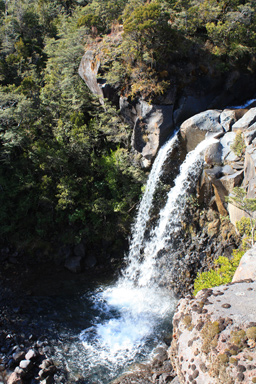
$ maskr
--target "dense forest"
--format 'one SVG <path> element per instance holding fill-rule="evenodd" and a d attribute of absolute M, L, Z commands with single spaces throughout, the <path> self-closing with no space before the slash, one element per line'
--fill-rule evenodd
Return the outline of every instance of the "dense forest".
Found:
<path fill-rule="evenodd" d="M 256 30 L 255 1 L 225 0 L 165 0 L 161 1 L 127 0 L 0 0 L 0 7 L 0 162 L 0 231 L 2 244 L 32 251 L 41 247 L 53 250 L 62 244 L 77 244 L 83 239 L 89 248 L 106 241 L 114 248 L 119 246 L 118 242 L 127 236 L 131 219 L 131 213 L 139 198 L 146 175 L 139 165 L 138 155 L 131 150 L 132 127 L 126 123 L 115 105 L 105 100 L 104 106 L 90 92 L 78 74 L 79 63 L 85 51 L 92 48 L 101 51 L 101 64 L 99 77 L 112 86 L 116 94 L 132 99 L 140 97 L 150 102 L 159 100 L 172 86 L 173 74 L 177 69 L 174 62 L 189 60 L 196 50 L 202 52 L 208 63 L 208 67 L 201 65 L 201 72 L 208 71 L 210 66 L 215 72 L 225 73 L 231 69 L 253 73 L 256 67 L 255 46 Z"/>

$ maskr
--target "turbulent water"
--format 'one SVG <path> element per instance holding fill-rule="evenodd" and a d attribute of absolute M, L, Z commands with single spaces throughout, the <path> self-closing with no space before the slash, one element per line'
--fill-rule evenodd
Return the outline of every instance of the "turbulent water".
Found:
<path fill-rule="evenodd" d="M 92 315 L 91 319 L 87 320 L 87 325 L 80 335 L 76 336 L 67 349 L 65 356 L 67 368 L 72 372 L 77 371 L 86 379 L 86 383 L 105 383 L 127 369 L 130 364 L 148 358 L 152 350 L 163 339 L 165 330 L 170 332 L 171 318 L 174 309 L 175 301 L 170 292 L 158 286 L 158 276 L 161 272 L 157 265 L 158 253 L 165 247 L 173 233 L 180 227 L 180 218 L 185 206 L 190 188 L 194 184 L 202 166 L 202 153 L 214 139 L 208 139 L 199 144 L 195 150 L 190 152 L 181 166 L 179 175 L 175 179 L 173 188 L 169 191 L 165 207 L 160 211 L 158 224 L 151 231 L 149 238 L 145 239 L 145 233 L 150 214 L 150 210 L 165 161 L 175 147 L 177 139 L 175 135 L 166 145 L 161 148 L 150 173 L 144 195 L 141 201 L 132 231 L 129 253 L 127 257 L 127 266 L 118 280 L 114 285 L 101 288 L 84 296 L 84 300 Z"/>

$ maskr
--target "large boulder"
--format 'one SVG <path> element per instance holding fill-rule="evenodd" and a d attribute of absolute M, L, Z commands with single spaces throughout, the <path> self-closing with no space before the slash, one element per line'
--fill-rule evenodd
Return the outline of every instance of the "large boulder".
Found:
<path fill-rule="evenodd" d="M 256 122 L 256 107 L 249 109 L 234 125 L 233 123 L 232 130 L 233 131 L 245 130 L 247 129 L 253 124 Z"/>
<path fill-rule="evenodd" d="M 236 134 L 233 132 L 227 132 L 220 140 L 220 142 L 222 146 L 222 161 L 223 163 L 227 163 L 231 162 L 235 160 L 237 156 L 235 154 L 231 149 L 231 145 L 232 145 L 235 139 Z"/>
<path fill-rule="evenodd" d="M 198 114 L 194 116 L 183 122 L 180 128 L 181 137 L 185 140 L 186 148 L 188 152 L 194 149 L 201 141 L 205 139 L 207 133 L 213 133 L 220 132 L 220 133 L 224 132 L 223 128 L 219 122 L 221 111 L 217 110 L 208 110 Z"/>
<path fill-rule="evenodd" d="M 253 383 L 256 377 L 256 303 L 255 299 L 256 289 L 256 282 L 242 282 L 200 291 L 194 299 L 186 298 L 180 301 L 173 319 L 173 338 L 169 353 L 170 358 L 181 384 L 189 383 L 206 384 L 224 384 Z"/>
<path fill-rule="evenodd" d="M 209 146 L 205 151 L 204 156 L 205 163 L 212 166 L 215 165 L 221 165 L 222 163 L 222 146 L 219 140 Z"/>
<path fill-rule="evenodd" d="M 220 115 L 220 123 L 226 132 L 230 131 L 232 126 L 236 121 L 237 120 L 236 115 L 236 110 L 232 109 L 224 109 Z"/>
<path fill-rule="evenodd" d="M 256 279 L 256 245 L 255 243 L 254 247 L 249 250 L 243 255 L 241 259 L 238 267 L 233 277 L 232 283 L 233 282 L 235 282 L 247 279 L 252 279 L 254 282 Z"/>
<path fill-rule="evenodd" d="M 256 137 L 256 123 L 252 124 L 244 133 L 243 131 L 244 142 L 245 140 L 245 145 L 247 146 L 251 145 L 253 141 Z"/>

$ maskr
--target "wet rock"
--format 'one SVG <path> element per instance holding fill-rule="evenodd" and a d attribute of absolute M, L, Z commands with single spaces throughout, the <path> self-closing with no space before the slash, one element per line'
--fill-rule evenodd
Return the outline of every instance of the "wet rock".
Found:
<path fill-rule="evenodd" d="M 25 371 L 29 371 L 33 366 L 33 363 L 29 360 L 21 360 L 19 364 L 19 367 Z"/>
<path fill-rule="evenodd" d="M 81 271 L 81 257 L 79 256 L 75 256 L 77 257 L 72 257 L 68 258 L 65 262 L 65 267 L 70 271 L 74 273 L 82 272 Z"/>
<path fill-rule="evenodd" d="M 42 383 L 40 384 L 53 384 L 54 382 L 54 381 L 53 377 L 49 376 L 40 382 Z"/>
<path fill-rule="evenodd" d="M 37 352 L 33 349 L 31 349 L 26 353 L 25 358 L 27 360 L 32 360 L 36 359 L 37 355 Z"/>
<path fill-rule="evenodd" d="M 10 376 L 7 381 L 7 384 L 23 384 L 23 382 L 20 376 L 15 372 L 13 372 Z"/>
<path fill-rule="evenodd" d="M 96 266 L 97 262 L 97 258 L 93 255 L 89 255 L 85 260 L 85 266 L 88 268 L 94 268 Z"/>
<path fill-rule="evenodd" d="M 13 353 L 12 357 L 15 362 L 18 363 L 25 358 L 25 352 L 23 351 L 18 351 L 14 353 Z"/>
<path fill-rule="evenodd" d="M 16 374 L 17 372 L 17 375 L 21 376 L 19 377 L 24 377 L 25 376 L 25 372 L 22 368 L 18 367 L 16 367 L 14 371 Z"/>
<path fill-rule="evenodd" d="M 74 248 L 74 252 L 75 256 L 79 258 L 83 258 L 85 255 L 85 248 L 83 243 L 81 243 L 77 244 Z"/>

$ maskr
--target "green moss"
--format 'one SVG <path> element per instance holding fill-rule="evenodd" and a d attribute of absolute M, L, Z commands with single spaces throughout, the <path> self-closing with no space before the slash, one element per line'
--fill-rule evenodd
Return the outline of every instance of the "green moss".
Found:
<path fill-rule="evenodd" d="M 229 358 L 228 358 L 227 354 L 223 353 L 224 354 L 220 354 L 219 353 L 218 358 L 220 361 L 220 362 L 224 364 L 229 362 Z"/>
<path fill-rule="evenodd" d="M 238 353 L 238 349 L 230 347 L 230 349 L 225 350 L 230 353 L 232 355 L 237 355 Z"/>
<path fill-rule="evenodd" d="M 182 320 L 188 330 L 191 326 L 192 320 L 192 317 L 189 315 L 185 315 Z"/>
<path fill-rule="evenodd" d="M 241 329 L 242 330 L 232 331 L 231 334 L 231 342 L 237 346 L 238 348 L 242 348 L 245 344 L 245 342 L 247 339 L 246 333 L 245 331 Z"/>
<path fill-rule="evenodd" d="M 237 364 L 238 362 L 238 360 L 236 358 L 232 357 L 231 356 L 229 360 L 230 364 Z"/>
<path fill-rule="evenodd" d="M 204 326 L 202 329 L 201 333 L 203 340 L 202 351 L 207 354 L 208 353 L 209 353 L 211 349 L 217 346 L 218 336 L 220 332 L 219 324 L 218 321 L 210 322 L 209 320 Z"/>
<path fill-rule="evenodd" d="M 251 327 L 246 330 L 246 335 L 248 339 L 252 339 L 256 341 L 256 327 Z"/>

